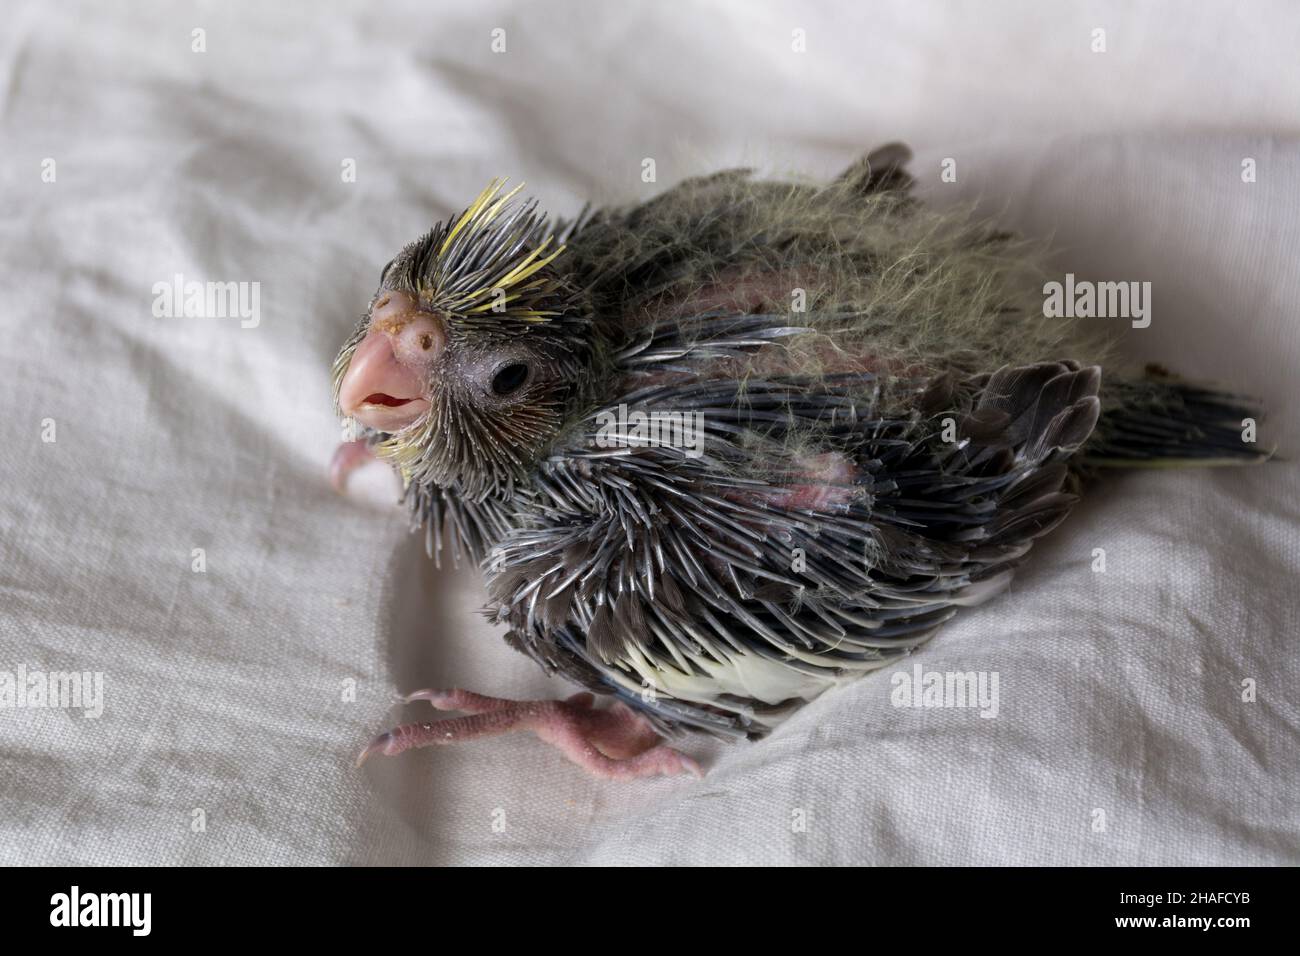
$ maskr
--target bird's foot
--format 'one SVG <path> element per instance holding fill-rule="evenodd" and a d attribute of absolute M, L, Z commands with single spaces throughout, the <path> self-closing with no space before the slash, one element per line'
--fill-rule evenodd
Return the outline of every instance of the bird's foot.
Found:
<path fill-rule="evenodd" d="M 375 458 L 374 452 L 366 441 L 351 441 L 341 443 L 332 456 L 329 468 L 330 481 L 335 490 L 340 493 L 344 492 L 349 474 L 357 468 Z"/>
<path fill-rule="evenodd" d="M 358 766 L 374 753 L 392 756 L 414 748 L 450 743 L 522 730 L 529 730 L 594 776 L 613 780 L 688 773 L 700 778 L 704 774 L 696 761 L 664 744 L 649 722 L 620 701 L 607 709 L 595 709 L 593 694 L 581 692 L 563 701 L 511 701 L 454 689 L 418 691 L 403 698 L 407 701 L 426 700 L 439 711 L 460 711 L 470 716 L 403 725 L 377 737 L 358 755 Z"/>

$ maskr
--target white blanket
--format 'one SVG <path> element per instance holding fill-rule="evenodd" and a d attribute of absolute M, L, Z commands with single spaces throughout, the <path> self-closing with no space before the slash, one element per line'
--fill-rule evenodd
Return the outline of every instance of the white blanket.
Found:
<path fill-rule="evenodd" d="M 685 175 L 739 163 L 827 176 L 890 138 L 912 143 L 923 196 L 934 202 L 977 201 L 1016 230 L 1054 240 L 1061 276 L 1152 282 L 1152 325 L 1126 336 L 1132 354 L 1254 392 L 1272 408 L 1274 434 L 1294 456 L 1300 448 L 1300 268 L 1297 11 L 1285 1 L 1194 15 L 1181 4 L 924 4 L 762 5 L 737 1 L 704 7 L 610 4 L 361 4 L 316 12 L 315 4 L 10 5 L 0 37 L 0 368 L 0 677 L 27 678 L 0 713 L 0 863 L 857 863 L 1300 864 L 1299 476 L 1292 462 L 1242 470 L 1130 473 L 1104 482 L 1035 553 L 1007 596 L 959 618 L 911 660 L 824 697 L 757 745 L 685 744 L 711 768 L 704 781 L 596 782 L 527 735 L 352 764 L 371 735 L 425 710 L 390 706 L 397 690 L 454 685 L 511 697 L 570 693 L 509 649 L 475 611 L 484 598 L 474 573 L 435 572 L 395 506 L 396 479 L 378 468 L 361 473 L 346 499 L 329 490 L 325 467 L 340 432 L 329 403 L 328 365 L 394 251 L 501 174 L 523 179 L 552 211 L 572 214 L 582 201 L 645 198 Z M 894 707 L 890 695 L 914 663 L 926 670 L 998 673 L 999 711 Z M 181 281 L 259 283 L 245 319 L 171 316 L 164 288 Z M 30 695 L 54 673 L 88 672 L 80 707 L 43 707 Z"/>

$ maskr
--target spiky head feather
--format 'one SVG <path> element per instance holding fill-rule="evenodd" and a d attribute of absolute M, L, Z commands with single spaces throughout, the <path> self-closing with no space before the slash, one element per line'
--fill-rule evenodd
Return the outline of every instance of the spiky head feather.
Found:
<path fill-rule="evenodd" d="M 449 316 L 453 324 L 480 330 L 493 326 L 533 325 L 561 317 L 571 292 L 549 266 L 565 249 L 556 245 L 547 220 L 536 212 L 536 200 L 512 204 L 523 183 L 501 196 L 504 180 L 493 180 L 458 217 L 439 225 L 415 243 L 407 272 L 397 278 L 400 288 L 408 288 L 433 308 Z"/>

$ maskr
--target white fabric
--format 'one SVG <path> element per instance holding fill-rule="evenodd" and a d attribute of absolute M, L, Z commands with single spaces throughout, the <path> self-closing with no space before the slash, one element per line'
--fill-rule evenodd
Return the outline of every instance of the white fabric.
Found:
<path fill-rule="evenodd" d="M 1253 391 L 1272 407 L 1276 436 L 1297 451 L 1300 280 L 1297 10 L 1286 2 L 1192 11 L 1184 3 L 763 5 L 735 1 L 704 8 L 657 4 L 361 4 L 322 11 L 312 4 L 9 5 L 0 37 L 0 265 L 5 301 L 0 316 L 0 670 L 104 672 L 103 717 L 41 708 L 0 709 L 0 863 L 990 863 L 1129 864 L 1300 863 L 1296 572 L 1300 569 L 1297 467 L 1129 474 L 1107 481 L 1039 548 L 1006 597 L 962 616 L 911 661 L 824 697 L 758 745 L 686 744 L 712 768 L 704 781 L 596 782 L 527 735 L 351 765 L 370 735 L 425 710 L 389 706 L 396 690 L 456 685 L 505 696 L 565 694 L 475 615 L 483 597 L 473 573 L 436 573 L 406 529 L 391 475 L 370 469 L 345 499 L 330 491 L 324 469 L 339 432 L 329 404 L 328 365 L 397 246 L 463 204 L 496 174 L 524 179 L 551 210 L 571 214 L 582 201 L 646 197 L 687 174 L 744 162 L 826 176 L 890 138 L 912 143 L 923 193 L 936 202 L 976 201 L 1028 235 L 1053 238 L 1061 275 L 1153 282 L 1153 324 L 1126 339 L 1133 354 Z M 1000 713 L 891 707 L 891 674 L 915 661 L 927 669 L 998 672 Z M 185 279 L 260 283 L 260 320 L 154 317 L 154 285 Z M 957 160 L 957 184 L 939 182 L 942 159 Z M 1256 159 L 1257 182 L 1242 183 L 1242 158 Z M 656 159 L 657 184 L 642 183 L 643 159 Z M 1106 30 L 1107 52 L 1092 53 L 1094 27 Z"/>

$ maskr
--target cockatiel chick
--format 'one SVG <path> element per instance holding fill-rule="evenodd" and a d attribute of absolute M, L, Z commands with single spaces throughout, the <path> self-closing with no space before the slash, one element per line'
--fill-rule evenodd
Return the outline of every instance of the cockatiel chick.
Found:
<path fill-rule="evenodd" d="M 333 365 L 335 405 L 364 430 L 335 456 L 335 481 L 371 453 L 399 470 L 414 523 L 424 528 L 428 549 L 481 563 L 490 596 L 489 613 L 515 648 L 591 692 L 554 702 L 512 702 L 453 689 L 410 695 L 468 715 L 399 727 L 375 739 L 361 757 L 523 729 L 532 730 L 589 771 L 611 778 L 700 771 L 696 762 L 662 742 L 684 728 L 735 738 L 759 736 L 826 689 L 889 664 L 930 638 L 954 614 L 1002 592 L 1034 543 L 1069 514 L 1080 474 L 1095 467 L 1260 461 L 1266 454 L 1241 439 L 1249 402 L 1155 373 L 1117 369 L 1094 321 L 1044 317 L 1042 284 L 1024 247 L 984 223 L 926 211 L 908 195 L 907 148 L 895 144 L 873 152 L 827 186 L 757 181 L 744 169 L 691 179 L 647 202 L 553 224 L 494 181 L 466 210 L 404 248 L 382 271 L 378 291 Z M 616 698 L 611 708 L 595 707 L 593 693 Z"/>

